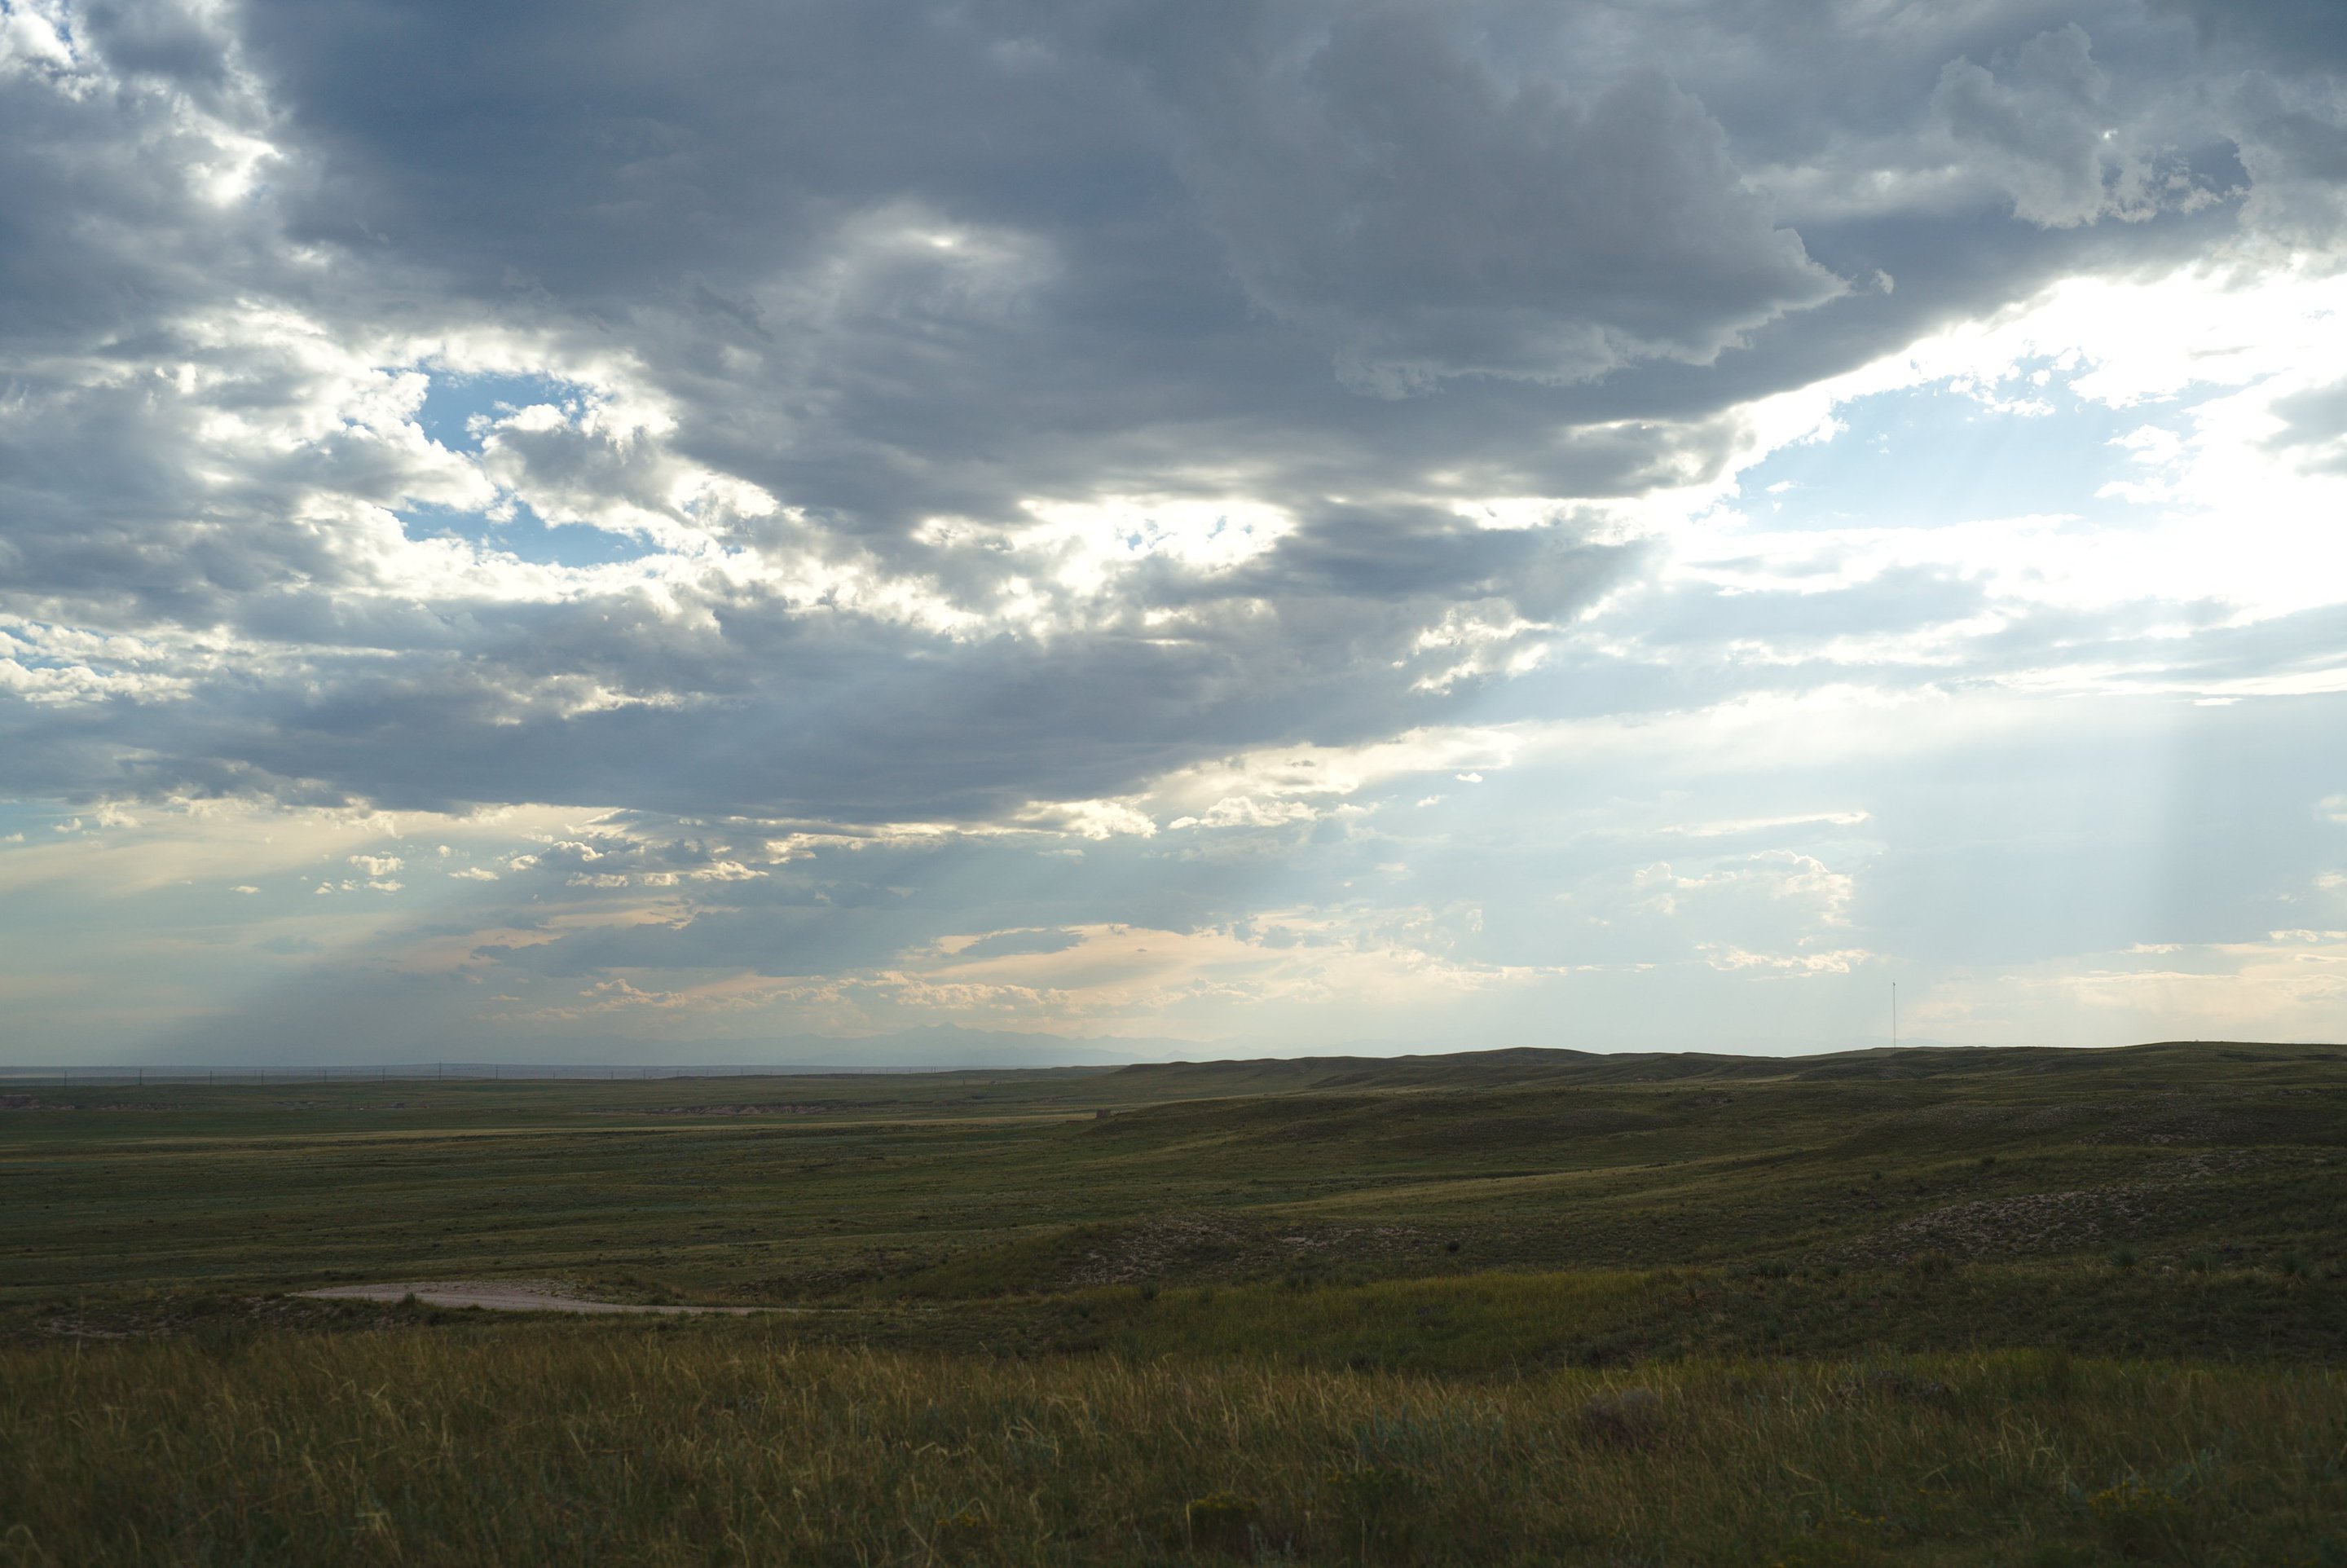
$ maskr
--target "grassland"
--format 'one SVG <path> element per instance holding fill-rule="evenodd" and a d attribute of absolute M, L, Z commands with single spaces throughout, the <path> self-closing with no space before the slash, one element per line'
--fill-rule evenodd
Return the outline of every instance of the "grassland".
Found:
<path fill-rule="evenodd" d="M 2333 1050 L 2174 1044 L 2124 1051 L 1880 1052 L 1797 1061 L 1509 1051 L 1421 1060 L 1182 1065 L 1104 1071 L 715 1081 L 11 1087 L 38 1104 L 0 1112 L 0 1563 L 529 1561 L 1610 1563 L 2347 1563 L 2347 1062 Z M 302 1299 L 297 1289 L 381 1279 L 547 1279 L 602 1297 L 788 1307 L 746 1319 L 587 1324 Z"/>

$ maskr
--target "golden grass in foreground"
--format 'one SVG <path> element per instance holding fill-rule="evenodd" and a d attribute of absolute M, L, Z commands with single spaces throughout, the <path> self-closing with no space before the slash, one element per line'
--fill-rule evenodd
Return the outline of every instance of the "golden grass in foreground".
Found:
<path fill-rule="evenodd" d="M 2325 1371 L 2107 1365 L 2021 1353 L 1863 1366 L 1687 1363 L 1495 1382 L 1108 1358 L 1019 1362 L 800 1348 L 764 1327 L 508 1325 L 460 1329 L 0 1349 L 0 1563 L 1153 1563 L 1237 1554 L 1317 1563 L 2347 1563 L 2347 1378 Z"/>

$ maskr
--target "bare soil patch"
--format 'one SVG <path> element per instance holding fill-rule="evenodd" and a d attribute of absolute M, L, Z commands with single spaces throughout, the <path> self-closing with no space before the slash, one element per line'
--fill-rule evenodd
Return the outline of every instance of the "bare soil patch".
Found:
<path fill-rule="evenodd" d="M 701 1116 L 717 1117 L 815 1114 L 840 1108 L 818 1103 L 771 1103 L 767 1104 L 714 1104 L 632 1108 L 597 1109 L 587 1112 L 593 1115 L 641 1117 Z"/>
<path fill-rule="evenodd" d="M 647 1313 L 669 1315 L 698 1314 L 746 1315 L 769 1308 L 747 1307 L 633 1304 L 589 1300 L 568 1294 L 561 1286 L 545 1282 L 401 1282 L 324 1287 L 297 1294 L 314 1298 L 400 1302 L 412 1296 L 420 1304 L 450 1308 L 476 1307 L 494 1311 L 542 1311 L 583 1314 Z"/>

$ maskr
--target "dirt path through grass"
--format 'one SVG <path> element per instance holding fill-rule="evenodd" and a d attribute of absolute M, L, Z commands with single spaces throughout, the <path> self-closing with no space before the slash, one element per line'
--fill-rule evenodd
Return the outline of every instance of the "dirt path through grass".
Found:
<path fill-rule="evenodd" d="M 435 1307 L 518 1312 L 547 1311 L 582 1314 L 622 1314 L 626 1313 L 743 1315 L 780 1309 L 751 1307 L 630 1304 L 583 1299 L 561 1294 L 558 1288 L 502 1282 L 419 1282 L 332 1286 L 295 1294 L 323 1299 L 353 1299 L 399 1302 L 412 1296 L 418 1302 Z"/>

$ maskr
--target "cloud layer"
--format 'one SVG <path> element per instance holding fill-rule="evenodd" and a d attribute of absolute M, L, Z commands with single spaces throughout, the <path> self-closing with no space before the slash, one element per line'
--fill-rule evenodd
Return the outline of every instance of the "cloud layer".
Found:
<path fill-rule="evenodd" d="M 1481 996 L 1491 1028 L 1548 1016 L 1528 999 L 1578 976 L 1692 965 L 1739 985 L 1946 967 L 1963 943 L 1882 914 L 1879 879 L 1946 818 L 1815 774 L 1708 792 L 1701 822 L 1768 820 L 1735 855 L 1689 856 L 1700 733 L 1672 727 L 1723 713 L 1778 712 L 1789 737 L 1853 711 L 1891 714 L 1913 756 L 1942 755 L 1946 713 L 2075 701 L 2079 733 L 2140 736 L 2133 703 L 2293 702 L 2263 724 L 2306 796 L 2290 885 L 2246 891 L 2220 944 L 2328 927 L 2276 903 L 2333 896 L 2326 703 L 2347 687 L 2332 526 L 2346 484 L 2341 172 L 2347 167 L 2338 29 L 2292 5 L 747 5 L 547 6 L 0 0 L 0 791 L 25 815 L 17 871 L 63 906 L 115 885 L 82 845 L 146 842 L 167 860 L 240 823 L 310 823 L 299 861 L 306 918 L 370 897 L 357 950 L 270 925 L 294 864 L 207 871 L 282 1020 L 312 1019 L 377 981 L 367 967 L 466 978 L 428 1025 L 487 1040 L 593 1013 L 848 1030 L 957 1019 L 1204 1036 L 1375 1022 L 1345 999 L 1378 996 L 1431 1031 Z M 2013 960 L 2083 972 L 2096 952 L 2181 938 L 2085 916 Z M 159 999 L 108 1037 L 129 1045 L 260 1004 L 200 988 Z M 1657 728 L 1693 749 L 1613 770 L 1575 746 Z M 1632 816 L 1553 865 L 1532 848 L 1576 812 Z M 2197 866 L 2173 828 L 2129 841 Z"/>

